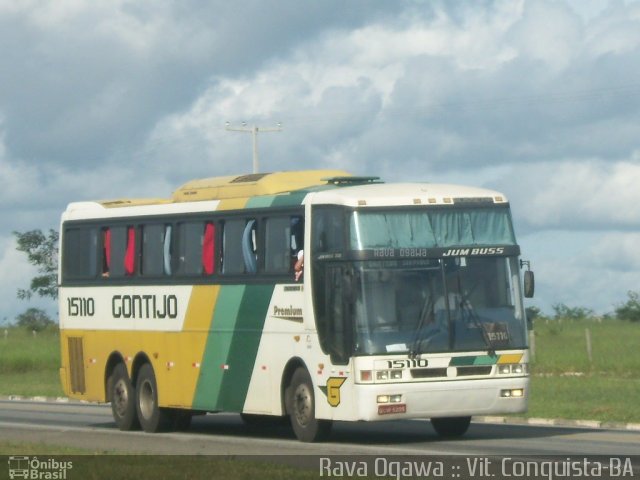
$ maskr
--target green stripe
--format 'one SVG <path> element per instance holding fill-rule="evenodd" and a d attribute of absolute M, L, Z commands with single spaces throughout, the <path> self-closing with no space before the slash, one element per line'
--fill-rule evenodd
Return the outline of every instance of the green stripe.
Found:
<path fill-rule="evenodd" d="M 497 363 L 498 357 L 496 356 L 483 355 L 481 356 L 477 356 L 455 357 L 451 358 L 449 366 L 460 366 L 483 365 L 492 365 Z"/>
<path fill-rule="evenodd" d="M 268 308 L 275 285 L 227 285 L 221 287 L 213 315 L 212 327 L 208 337 L 193 405 L 193 409 L 234 411 L 238 412 L 242 411 L 254 366 Z M 229 369 L 224 369 L 225 364 Z"/>
<path fill-rule="evenodd" d="M 295 191 L 285 195 L 278 195 L 275 197 L 271 206 L 274 207 L 293 206 L 297 206 L 301 205 L 305 197 L 309 193 L 306 191 Z"/>
<path fill-rule="evenodd" d="M 309 192 L 307 191 L 297 191 L 292 193 L 273 195 L 267 195 L 251 197 L 246 203 L 245 208 L 259 208 L 274 207 L 297 206 L 301 205 L 304 198 Z"/>
<path fill-rule="evenodd" d="M 229 369 L 225 374 L 222 384 L 222 402 L 225 411 L 241 412 L 245 402 L 261 339 L 268 308 L 274 291 L 274 285 L 252 285 L 246 287 L 236 323 L 236 329 L 231 342 L 228 359 Z"/>
<path fill-rule="evenodd" d="M 450 362 L 450 366 L 466 366 L 473 365 L 476 357 L 472 357 L 455 357 L 451 358 Z"/>
<path fill-rule="evenodd" d="M 245 208 L 261 208 L 270 207 L 274 199 L 274 195 L 266 195 L 262 196 L 250 197 L 245 206 Z"/>
<path fill-rule="evenodd" d="M 231 341 L 243 296 L 245 287 L 232 285 L 230 286 L 221 286 L 217 301 L 214 309 L 211 329 L 208 336 L 193 403 L 193 409 L 214 410 L 220 409 L 219 402 L 220 391 L 224 374 L 223 365 L 227 364 L 228 353 L 231 345 Z"/>
<path fill-rule="evenodd" d="M 493 365 L 497 363 L 498 357 L 496 356 L 482 355 L 484 356 L 477 356 L 474 365 Z"/>

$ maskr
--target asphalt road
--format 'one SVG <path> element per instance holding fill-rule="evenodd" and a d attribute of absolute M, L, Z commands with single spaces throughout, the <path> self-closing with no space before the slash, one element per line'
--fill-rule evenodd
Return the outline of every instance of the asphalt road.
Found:
<path fill-rule="evenodd" d="M 0 439 L 43 443 L 89 449 L 96 452 L 110 450 L 126 453 L 172 454 L 267 455 L 440 455 L 520 456 L 531 455 L 543 458 L 550 455 L 575 456 L 598 455 L 626 456 L 640 454 L 640 432 L 632 431 L 544 426 L 473 423 L 465 436 L 457 440 L 440 440 L 426 420 L 395 421 L 380 423 L 335 423 L 331 438 L 326 443 L 306 444 L 297 441 L 288 427 L 247 427 L 236 414 L 219 414 L 194 417 L 192 427 L 188 432 L 151 434 L 140 432 L 120 432 L 113 422 L 109 405 L 0 400 Z"/>

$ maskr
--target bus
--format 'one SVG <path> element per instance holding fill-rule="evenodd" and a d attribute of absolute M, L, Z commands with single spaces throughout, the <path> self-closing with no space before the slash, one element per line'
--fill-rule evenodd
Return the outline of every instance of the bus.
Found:
<path fill-rule="evenodd" d="M 439 436 L 464 435 L 473 415 L 502 414 L 526 411 L 529 386 L 528 334 L 523 297 L 533 295 L 533 274 L 520 261 L 508 200 L 502 193 L 486 189 L 430 183 L 384 183 L 377 177 L 354 176 L 342 171 L 317 170 L 227 176 L 190 181 L 176 190 L 171 197 L 70 203 L 61 218 L 59 289 L 62 385 L 69 398 L 109 403 L 118 429 L 153 431 L 188 428 L 193 415 L 221 412 L 238 412 L 246 423 L 290 422 L 297 439 L 310 443 L 327 437 L 333 421 L 375 421 L 428 418 Z"/>

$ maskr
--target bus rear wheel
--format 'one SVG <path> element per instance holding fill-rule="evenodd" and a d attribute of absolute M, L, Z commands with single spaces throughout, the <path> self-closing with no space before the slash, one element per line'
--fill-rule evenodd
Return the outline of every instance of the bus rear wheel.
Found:
<path fill-rule="evenodd" d="M 306 369 L 302 368 L 298 368 L 293 375 L 288 390 L 288 399 L 287 403 L 292 427 L 296 436 L 300 441 L 307 442 L 313 442 L 325 439 L 331 431 L 332 422 L 328 420 L 320 420 L 315 417 L 315 401 L 312 381 Z"/>
<path fill-rule="evenodd" d="M 465 434 L 470 425 L 471 417 L 455 417 L 433 418 L 430 420 L 434 429 L 435 429 L 439 436 L 446 438 L 450 438 L 459 437 Z"/>
<path fill-rule="evenodd" d="M 125 365 L 121 363 L 116 365 L 108 379 L 107 384 L 107 391 L 111 406 L 113 417 L 119 429 L 123 431 L 136 430 L 140 426 L 138 420 L 135 403 L 135 391 L 127 372 Z"/>
<path fill-rule="evenodd" d="M 170 409 L 160 408 L 158 404 L 158 395 L 156 378 L 152 366 L 146 362 L 140 369 L 136 384 L 136 408 L 140 424 L 145 432 L 152 433 L 166 430 L 172 425 L 172 412 Z"/>

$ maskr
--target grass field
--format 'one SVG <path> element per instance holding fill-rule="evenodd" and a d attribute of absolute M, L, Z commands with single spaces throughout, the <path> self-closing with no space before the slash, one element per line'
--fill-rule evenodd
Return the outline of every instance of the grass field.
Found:
<path fill-rule="evenodd" d="M 60 358 L 59 337 L 57 330 L 45 330 L 35 335 L 23 329 L 15 328 L 0 330 L 0 395 L 12 394 L 34 396 L 59 396 L 63 395 L 59 377 Z"/>
<path fill-rule="evenodd" d="M 640 423 L 640 414 L 636 406 L 640 391 L 640 324 L 626 323 L 611 320 L 601 323 L 586 321 L 560 322 L 552 320 L 547 322 L 540 321 L 535 324 L 535 359 L 532 363 L 532 387 L 528 416 L 533 417 L 576 419 Z M 35 337 L 29 332 L 13 328 L 9 330 L 6 338 L 0 330 L 0 395 L 55 396 L 64 395 L 59 383 L 58 368 L 60 363 L 58 334 L 54 331 L 41 332 Z M 591 341 L 591 361 L 587 352 L 586 329 L 589 330 Z"/>
<path fill-rule="evenodd" d="M 562 321 L 551 320 L 535 323 L 535 359 L 532 364 L 532 387 L 528 416 L 535 417 L 577 419 L 640 423 L 640 416 L 636 407 L 640 391 L 640 324 L 610 320 L 601 322 L 583 321 Z M 587 347 L 587 329 L 591 345 L 591 359 Z"/>

